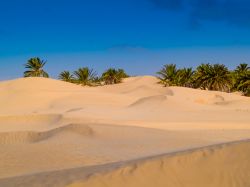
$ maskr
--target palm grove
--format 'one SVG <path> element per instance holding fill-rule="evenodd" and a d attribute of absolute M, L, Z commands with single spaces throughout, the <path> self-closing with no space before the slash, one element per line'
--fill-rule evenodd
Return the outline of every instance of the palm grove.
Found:
<path fill-rule="evenodd" d="M 186 68 L 178 69 L 175 64 L 168 64 L 163 67 L 157 74 L 159 79 L 159 83 L 165 86 L 177 86 L 209 90 L 228 92 L 233 92 L 237 91 L 242 92 L 245 96 L 250 96 L 250 67 L 246 64 L 241 64 L 237 66 L 235 70 L 231 71 L 223 64 L 208 64 L 201 64 L 194 70 L 191 68 Z M 117 69 L 111 68 L 106 70 L 99 78 L 94 70 L 87 67 L 83 67 L 73 72 L 65 71 L 61 72 L 58 77 L 60 80 L 72 83 L 91 86 L 96 86 L 104 84 L 116 84 L 122 82 L 122 79 L 128 77 L 127 73 L 122 69 Z M 24 73 L 24 77 L 49 77 L 48 73 L 44 71 L 44 67 L 46 62 L 38 58 L 31 58 L 25 65 L 26 70 Z"/>
<path fill-rule="evenodd" d="M 60 80 L 72 83 L 79 84 L 84 86 L 88 85 L 89 86 L 97 86 L 103 84 L 116 84 L 121 82 L 123 78 L 129 77 L 128 76 L 123 69 L 117 69 L 111 68 L 104 72 L 101 77 L 97 77 L 97 72 L 87 67 L 83 67 L 78 69 L 71 73 L 70 71 L 64 71 L 60 73 L 58 77 Z M 25 68 L 28 70 L 24 72 L 24 77 L 49 77 L 48 73 L 44 71 L 44 66 L 47 63 L 39 58 L 32 58 L 28 60 L 29 61 L 25 64 Z"/>

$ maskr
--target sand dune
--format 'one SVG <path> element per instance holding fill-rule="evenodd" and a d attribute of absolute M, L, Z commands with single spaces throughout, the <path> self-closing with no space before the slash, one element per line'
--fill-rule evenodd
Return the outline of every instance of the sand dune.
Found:
<path fill-rule="evenodd" d="M 249 142 L 244 142 L 206 148 L 199 148 L 213 145 L 250 139 L 250 99 L 236 94 L 176 87 L 162 87 L 156 78 L 151 76 L 126 78 L 122 84 L 98 87 L 84 87 L 56 80 L 41 78 L 24 78 L 10 81 L 0 82 L 0 186 L 64 186 L 68 185 L 79 186 L 153 186 L 170 186 L 174 187 L 185 186 L 240 186 L 249 187 L 248 181 L 250 166 L 245 156 L 249 156 Z M 198 148 L 199 150 L 177 154 L 171 153 Z"/>
<path fill-rule="evenodd" d="M 158 187 L 170 186 L 179 187 L 201 187 L 199 186 L 208 187 L 245 187 L 250 186 L 250 142 L 243 142 L 234 144 L 211 147 L 183 153 L 138 161 L 107 172 L 107 173 L 94 174 L 94 175 L 86 178 L 84 182 L 78 182 L 67 187 L 99 187 L 108 186 L 113 187 L 118 186 L 123 187 L 138 187 L 136 186 L 151 187 L 153 186 Z"/>
<path fill-rule="evenodd" d="M 250 159 L 250 141 L 244 141 L 242 142 L 238 142 L 213 146 L 159 156 L 137 159 L 124 162 L 112 163 L 103 165 L 71 169 L 37 174 L 30 176 L 26 176 L 3 179 L 0 180 L 0 184 L 6 187 L 18 186 L 23 187 L 28 186 L 32 187 L 33 186 L 40 187 L 44 186 L 69 187 L 114 187 L 118 186 L 135 187 L 139 186 L 148 187 L 156 186 L 157 187 L 171 186 L 178 187 L 198 187 L 202 186 L 207 187 L 248 187 L 250 184 Z"/>

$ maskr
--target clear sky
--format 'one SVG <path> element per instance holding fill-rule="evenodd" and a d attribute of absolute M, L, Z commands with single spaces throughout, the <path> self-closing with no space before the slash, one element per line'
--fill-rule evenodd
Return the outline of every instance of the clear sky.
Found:
<path fill-rule="evenodd" d="M 0 79 L 8 79 L 22 76 L 25 62 L 28 58 L 37 56 L 48 61 L 46 69 L 54 78 L 61 70 L 73 70 L 79 67 L 89 66 L 100 72 L 112 66 L 124 68 L 132 75 L 153 74 L 165 63 L 176 63 L 179 67 L 186 66 L 195 66 L 201 63 L 224 63 L 230 68 L 234 68 L 238 63 L 250 63 L 250 0 L 244 0 L 88 0 L 0 0 Z"/>

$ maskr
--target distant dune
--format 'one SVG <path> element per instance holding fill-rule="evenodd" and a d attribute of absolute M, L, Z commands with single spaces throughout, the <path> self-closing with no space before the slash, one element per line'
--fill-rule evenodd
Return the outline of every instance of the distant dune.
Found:
<path fill-rule="evenodd" d="M 165 186 L 178 187 L 234 187 L 250 187 L 250 146 L 249 142 L 250 136 L 250 98 L 242 96 L 236 94 L 177 87 L 162 87 L 156 78 L 151 76 L 129 77 L 121 84 L 97 87 L 85 87 L 52 79 L 40 78 L 25 78 L 9 81 L 0 82 L 0 186 L 65 186 L 76 187 L 80 186 L 107 187 L 127 186 L 134 187 L 161 187 Z"/>

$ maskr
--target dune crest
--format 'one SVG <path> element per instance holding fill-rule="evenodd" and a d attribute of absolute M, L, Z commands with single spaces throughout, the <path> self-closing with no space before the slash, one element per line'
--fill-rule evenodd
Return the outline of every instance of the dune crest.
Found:
<path fill-rule="evenodd" d="M 66 187 L 112 187 L 118 186 L 121 187 L 139 187 L 137 186 L 150 187 L 154 186 L 157 187 L 171 186 L 178 187 L 234 187 L 245 187 L 250 186 L 250 142 L 242 142 L 229 145 L 223 145 L 196 150 L 177 154 L 173 156 L 169 156 L 138 161 L 106 173 L 95 174 L 85 179 L 85 182 L 77 182 Z"/>

